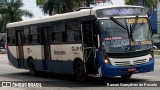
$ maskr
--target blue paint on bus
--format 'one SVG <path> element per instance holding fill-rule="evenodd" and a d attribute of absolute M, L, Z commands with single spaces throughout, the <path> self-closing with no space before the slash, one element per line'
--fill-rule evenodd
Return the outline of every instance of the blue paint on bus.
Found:
<path fill-rule="evenodd" d="M 102 71 L 102 76 L 104 77 L 119 76 L 125 74 L 133 73 L 131 74 L 138 73 L 142 73 L 149 72 L 154 70 L 154 60 L 150 60 L 150 61 L 144 64 L 131 66 L 127 66 L 119 67 L 111 65 L 108 65 L 104 63 L 104 65 L 103 63 L 101 67 Z M 129 67 L 130 68 L 136 68 L 137 72 L 128 72 Z"/>
<path fill-rule="evenodd" d="M 8 59 L 13 66 L 17 68 L 18 68 L 18 62 L 17 58 L 13 56 L 9 49 L 7 47 L 7 51 Z"/>
<path fill-rule="evenodd" d="M 70 74 L 74 74 L 73 63 L 73 61 L 69 61 L 65 60 L 66 61 L 58 60 L 59 61 L 55 60 L 46 60 L 47 64 L 46 65 L 48 70 L 53 72 L 56 73 L 61 73 Z M 24 68 L 22 65 L 23 65 L 22 61 L 17 61 L 20 60 L 13 56 L 13 55 L 9 49 L 7 50 L 8 52 L 8 57 L 10 58 L 8 58 L 10 62 L 14 67 L 19 68 Z M 43 64 L 44 66 L 43 61 L 42 59 L 34 59 L 34 64 L 36 68 L 37 71 L 44 71 Z M 24 64 L 28 64 L 27 59 L 24 59 Z M 20 65 L 18 64 L 19 62 L 20 64 Z"/>
<path fill-rule="evenodd" d="M 124 74 L 127 74 L 132 73 L 132 74 L 136 73 L 141 73 L 150 72 L 154 70 L 154 57 L 147 62 L 147 63 L 138 65 L 128 66 L 119 67 L 121 66 L 114 66 L 110 64 L 106 64 L 104 61 L 103 56 L 103 54 L 99 49 L 96 54 L 96 61 L 98 66 L 101 67 L 102 77 L 107 77 L 120 76 Z M 133 73 L 132 72 L 128 72 L 129 67 L 130 68 L 136 68 L 137 72 L 133 72 Z"/>

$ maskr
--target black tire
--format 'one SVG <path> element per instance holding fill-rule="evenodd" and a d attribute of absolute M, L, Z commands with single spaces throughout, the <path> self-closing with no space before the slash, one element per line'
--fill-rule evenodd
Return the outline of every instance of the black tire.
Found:
<path fill-rule="evenodd" d="M 31 76 L 37 76 L 37 73 L 36 68 L 34 64 L 33 60 L 30 60 L 29 63 L 29 71 Z"/>
<path fill-rule="evenodd" d="M 77 81 L 82 82 L 86 80 L 86 75 L 85 66 L 83 62 L 81 61 L 77 61 L 74 66 L 74 70 L 75 76 L 77 80 Z"/>
<path fill-rule="evenodd" d="M 133 74 L 124 74 L 126 75 L 121 75 L 121 78 L 124 79 L 130 79 L 132 75 Z"/>

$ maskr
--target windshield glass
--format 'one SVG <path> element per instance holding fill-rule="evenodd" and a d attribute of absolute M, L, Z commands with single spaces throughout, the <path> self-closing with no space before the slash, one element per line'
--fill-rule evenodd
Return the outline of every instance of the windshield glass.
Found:
<path fill-rule="evenodd" d="M 103 50 L 110 53 L 122 53 L 139 50 L 143 50 L 150 49 L 152 46 L 151 38 L 151 34 L 148 22 L 146 18 L 133 18 L 129 19 L 119 19 L 111 20 L 113 19 L 103 20 L 99 20 L 100 26 L 101 35 L 102 45 Z"/>

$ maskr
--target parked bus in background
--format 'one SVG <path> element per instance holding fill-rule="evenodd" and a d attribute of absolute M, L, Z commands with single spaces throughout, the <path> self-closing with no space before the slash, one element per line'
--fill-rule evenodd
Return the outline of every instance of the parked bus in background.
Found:
<path fill-rule="evenodd" d="M 4 38 L 0 39 L 0 53 L 5 53 L 6 49 L 6 43 L 4 39 L 2 39 Z"/>
<path fill-rule="evenodd" d="M 31 20 L 12 23 L 7 24 L 7 45 L 8 57 L 10 64 L 17 68 L 24 69 L 29 69 L 31 75 L 36 75 L 38 71 L 50 71 L 56 73 L 68 74 L 75 75 L 78 81 L 84 81 L 87 76 L 109 77 L 116 76 L 120 76 L 125 79 L 129 78 L 134 74 L 139 73 L 150 72 L 154 70 L 154 63 L 152 39 L 151 37 L 152 35 L 151 28 L 149 22 L 148 17 L 144 8 L 139 6 L 108 6 L 103 7 L 87 8 L 82 8 L 74 12 L 59 14 Z"/>
<path fill-rule="evenodd" d="M 0 49 L 4 49 L 5 47 L 5 43 L 4 39 L 0 39 Z"/>
<path fill-rule="evenodd" d="M 159 49 L 160 47 L 160 34 L 153 34 L 152 39 L 153 39 L 154 49 Z"/>

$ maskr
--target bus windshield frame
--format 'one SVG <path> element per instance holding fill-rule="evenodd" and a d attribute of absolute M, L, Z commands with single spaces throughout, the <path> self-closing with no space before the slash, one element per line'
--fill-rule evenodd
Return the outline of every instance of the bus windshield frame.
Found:
<path fill-rule="evenodd" d="M 100 30 L 101 46 L 104 51 L 110 53 L 125 53 L 129 52 L 140 51 L 150 49 L 152 48 L 152 42 L 150 24 L 149 25 L 147 17 L 142 17 L 144 18 L 123 18 L 113 19 L 114 18 L 107 19 L 102 19 L 98 20 L 100 26 Z M 145 31 L 147 32 L 144 32 Z"/>

